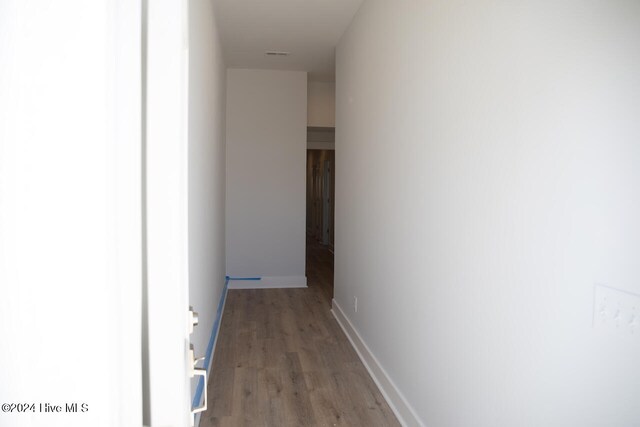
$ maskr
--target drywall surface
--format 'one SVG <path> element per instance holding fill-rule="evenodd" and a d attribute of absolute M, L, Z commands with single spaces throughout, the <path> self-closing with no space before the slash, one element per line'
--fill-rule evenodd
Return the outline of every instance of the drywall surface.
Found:
<path fill-rule="evenodd" d="M 92 1 L 74 0 L 62 2 L 7 0 L 0 4 L 0 241 L 0 404 L 0 425 L 16 427 L 132 426 L 142 424 L 141 347 L 141 67 L 141 12 L 128 1 Z"/>
<path fill-rule="evenodd" d="M 308 96 L 307 125 L 311 127 L 335 127 L 335 83 L 331 82 L 309 81 L 307 90 Z"/>
<path fill-rule="evenodd" d="M 190 303 L 199 315 L 199 324 L 190 337 L 197 357 L 204 356 L 211 334 L 216 315 L 216 310 L 225 282 L 225 134 L 226 70 L 219 41 L 212 0 L 191 0 L 189 4 L 189 196 L 189 291 Z M 192 383 L 192 394 L 196 391 L 194 379 Z"/>
<path fill-rule="evenodd" d="M 264 70 L 229 69 L 227 73 L 226 194 L 226 231 L 227 275 L 234 277 L 296 277 L 305 284 L 305 186 L 307 77 L 305 72 Z"/>
<path fill-rule="evenodd" d="M 331 150 L 335 149 L 335 127 L 307 127 L 307 149 L 313 150 L 316 149 L 321 149 L 319 150 L 327 149 Z"/>
<path fill-rule="evenodd" d="M 495 2 L 405 1 L 372 0 L 365 2 L 337 48 L 336 193 L 335 299 L 425 426 L 639 426 L 640 346 L 637 339 L 600 333 L 593 327 L 594 286 L 599 283 L 640 294 L 640 3 L 631 1 Z M 353 296 L 358 296 L 357 314 L 353 308 Z"/>

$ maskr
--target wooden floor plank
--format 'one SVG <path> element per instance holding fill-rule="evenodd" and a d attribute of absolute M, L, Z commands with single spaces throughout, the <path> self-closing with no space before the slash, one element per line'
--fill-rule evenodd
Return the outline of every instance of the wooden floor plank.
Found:
<path fill-rule="evenodd" d="M 208 408 L 201 420 L 201 427 L 247 426 L 284 427 L 313 426 L 329 426 L 376 427 L 399 426 L 397 420 L 330 312 L 333 289 L 333 259 L 326 247 L 308 241 L 307 252 L 308 289 L 229 290 L 214 357 L 208 391 Z"/>
<path fill-rule="evenodd" d="M 302 369 L 297 353 L 286 353 L 285 364 L 281 371 L 281 375 L 283 386 L 283 397 L 285 404 L 285 410 L 286 424 L 293 426 L 316 426 L 314 413 L 310 402 Z"/>

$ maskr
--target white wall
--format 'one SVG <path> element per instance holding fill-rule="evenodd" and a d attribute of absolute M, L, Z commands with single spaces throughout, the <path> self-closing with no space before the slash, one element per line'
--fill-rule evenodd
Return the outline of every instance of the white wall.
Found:
<path fill-rule="evenodd" d="M 225 131 L 225 86 L 226 73 L 214 13 L 213 0 L 190 0 L 189 6 L 189 220 L 189 302 L 199 314 L 200 322 L 190 337 L 198 357 L 205 354 L 216 316 L 216 310 L 225 282 L 225 149 L 224 145 Z M 191 388 L 195 393 L 195 379 Z"/>
<path fill-rule="evenodd" d="M 307 91 L 308 102 L 307 117 L 307 125 L 313 127 L 335 127 L 335 83 L 331 82 L 309 81 Z"/>
<path fill-rule="evenodd" d="M 141 355 L 141 142 L 140 2 L 68 0 L 64 2 L 9 0 L 0 3 L 0 237 L 0 403 L 35 403 L 24 413 L 0 411 L 0 426 L 105 426 L 142 425 Z M 66 413 L 64 404 L 87 404 L 88 412 Z M 43 413 L 39 404 L 62 405 L 62 413 Z"/>
<path fill-rule="evenodd" d="M 226 194 L 226 233 L 227 275 L 234 277 L 276 277 L 274 284 L 306 285 L 305 270 L 305 192 L 307 77 L 306 72 L 263 70 L 229 69 L 227 73 Z"/>
<path fill-rule="evenodd" d="M 598 282 L 640 294 L 640 45 L 640 3 L 634 1 L 476 2 L 372 0 L 364 3 L 337 49 L 337 159 L 335 299 L 425 426 L 639 426 L 640 345 L 617 336 L 600 335 L 593 330 L 594 286 Z M 358 313 L 352 309 L 353 296 L 358 296 Z"/>

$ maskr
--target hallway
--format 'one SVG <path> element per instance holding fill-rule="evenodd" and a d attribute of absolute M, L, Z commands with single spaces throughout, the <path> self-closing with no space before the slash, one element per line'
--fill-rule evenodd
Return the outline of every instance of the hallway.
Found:
<path fill-rule="evenodd" d="M 200 420 L 203 427 L 228 426 L 398 426 L 398 422 L 337 323 L 330 312 L 333 289 L 333 255 L 323 246 L 307 240 L 307 265 L 308 289 L 229 290 L 214 359 L 208 393 L 208 409 Z"/>

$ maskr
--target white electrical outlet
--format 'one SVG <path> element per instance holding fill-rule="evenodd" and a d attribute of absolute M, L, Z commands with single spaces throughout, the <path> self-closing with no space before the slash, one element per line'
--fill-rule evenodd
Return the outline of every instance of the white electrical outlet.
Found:
<path fill-rule="evenodd" d="M 358 308 L 358 301 L 357 297 L 354 296 L 353 305 L 354 309 L 354 313 L 355 311 L 357 314 Z"/>
<path fill-rule="evenodd" d="M 640 343 L 640 295 L 635 294 L 602 285 L 596 285 L 593 324 L 594 328 L 630 339 Z"/>

